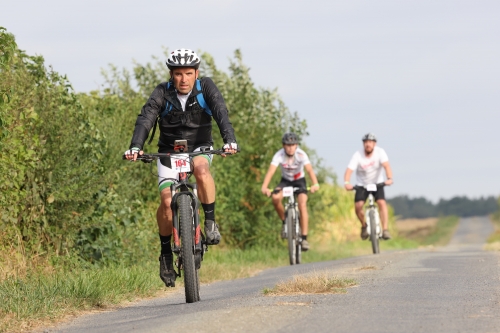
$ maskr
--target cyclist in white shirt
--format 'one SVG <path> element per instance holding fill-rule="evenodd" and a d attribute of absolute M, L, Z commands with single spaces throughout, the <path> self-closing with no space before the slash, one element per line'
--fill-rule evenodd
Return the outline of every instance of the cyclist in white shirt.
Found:
<path fill-rule="evenodd" d="M 349 182 L 353 171 L 356 171 L 357 185 L 364 186 L 371 184 L 378 184 L 383 183 L 388 186 L 393 183 L 392 176 L 392 170 L 389 163 L 388 157 L 384 149 L 376 146 L 377 139 L 371 132 L 362 137 L 364 150 L 356 152 L 351 159 L 345 173 L 344 179 L 345 183 L 345 187 L 348 191 L 353 190 L 354 186 Z M 365 188 L 362 190 L 356 190 L 355 199 L 355 211 L 362 225 L 361 230 L 361 238 L 364 240 L 369 237 L 363 209 L 364 204 L 369 195 Z M 391 238 L 388 229 L 388 211 L 383 187 L 377 187 L 377 191 L 374 196 L 379 208 L 383 230 L 382 238 L 387 240 Z M 382 170 L 384 168 L 387 179 L 384 181 Z"/>
<path fill-rule="evenodd" d="M 275 189 L 281 189 L 289 186 L 301 188 L 297 197 L 300 214 L 300 223 L 302 234 L 302 250 L 306 251 L 310 248 L 307 241 L 308 227 L 307 196 L 307 190 L 304 169 L 307 171 L 313 183 L 310 190 L 312 194 L 320 188 L 314 171 L 307 155 L 303 150 L 298 147 L 299 139 L 295 133 L 285 133 L 282 139 L 283 148 L 278 151 L 274 156 L 264 179 L 261 190 L 268 197 L 272 195 L 272 202 L 280 218 L 283 222 L 281 238 L 286 238 L 285 219 L 285 214 L 282 202 L 283 196 L 282 191 L 273 194 L 268 187 L 272 177 L 278 166 L 281 166 L 282 178 L 280 182 Z"/>

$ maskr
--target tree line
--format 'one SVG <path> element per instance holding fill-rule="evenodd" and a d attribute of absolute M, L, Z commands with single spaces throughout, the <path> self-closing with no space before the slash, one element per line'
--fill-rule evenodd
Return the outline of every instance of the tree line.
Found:
<path fill-rule="evenodd" d="M 393 207 L 395 215 L 405 218 L 423 218 L 443 216 L 454 215 L 462 217 L 479 216 L 492 214 L 499 210 L 499 199 L 492 196 L 486 197 L 481 197 L 477 199 L 471 199 L 465 196 L 457 196 L 450 199 L 441 199 L 435 204 L 423 197 L 410 198 L 408 195 L 400 195 L 386 201 Z"/>

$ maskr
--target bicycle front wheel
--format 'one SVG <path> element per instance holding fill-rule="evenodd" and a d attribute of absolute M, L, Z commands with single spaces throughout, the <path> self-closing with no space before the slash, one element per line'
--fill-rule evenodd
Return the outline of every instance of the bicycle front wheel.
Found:
<path fill-rule="evenodd" d="M 296 263 L 296 233 L 294 219 L 295 221 L 295 210 L 291 207 L 289 208 L 288 208 L 286 213 L 287 235 L 290 265 L 295 265 Z"/>
<path fill-rule="evenodd" d="M 298 231 L 295 238 L 296 240 L 296 264 L 300 264 L 301 263 L 301 259 L 302 247 L 301 242 L 302 234 L 300 226 L 300 212 L 298 211 L 296 211 L 297 216 L 296 214 L 295 223 L 296 225 L 295 230 L 299 230 Z"/>
<path fill-rule="evenodd" d="M 379 238 L 377 232 L 377 227 L 375 217 L 375 212 L 372 208 L 369 213 L 370 225 L 370 241 L 371 239 L 373 253 L 376 254 L 380 253 L 379 244 Z"/>
<path fill-rule="evenodd" d="M 182 264 L 184 272 L 185 298 L 187 303 L 191 303 L 199 301 L 199 287 L 198 270 L 196 269 L 194 251 L 194 235 L 193 212 L 191 204 L 192 200 L 190 196 L 186 195 L 181 195 L 178 200 L 179 225 L 180 229 L 181 249 Z"/>

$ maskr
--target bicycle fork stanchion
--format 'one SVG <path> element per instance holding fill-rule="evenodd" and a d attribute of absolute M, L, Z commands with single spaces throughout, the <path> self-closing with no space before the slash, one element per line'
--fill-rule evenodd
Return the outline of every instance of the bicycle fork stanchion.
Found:
<path fill-rule="evenodd" d="M 373 196 L 374 195 L 370 193 L 368 197 L 368 207 L 365 211 L 365 221 L 371 221 L 372 217 L 369 212 L 373 211 L 374 212 L 375 226 L 376 227 L 375 232 L 379 237 L 380 238 L 381 233 L 380 220 L 377 207 L 376 208 L 375 201 Z M 370 235 L 373 228 L 373 226 L 369 223 L 367 223 L 367 231 Z"/>
<path fill-rule="evenodd" d="M 379 242 L 380 234 L 380 224 L 378 212 L 375 206 L 374 201 L 373 195 L 371 192 L 369 195 L 369 208 L 365 212 L 365 219 L 367 222 L 367 230 L 369 234 L 372 245 L 372 250 L 374 254 L 380 253 Z"/>

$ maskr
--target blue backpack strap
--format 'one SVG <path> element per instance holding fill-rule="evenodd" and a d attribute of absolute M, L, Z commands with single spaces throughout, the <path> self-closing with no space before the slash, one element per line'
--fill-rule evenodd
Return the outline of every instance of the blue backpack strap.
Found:
<path fill-rule="evenodd" d="M 197 96 L 196 96 L 198 103 L 204 110 L 208 115 L 212 116 L 212 112 L 208 106 L 204 98 L 202 91 L 201 85 L 201 81 L 197 79 L 196 82 L 196 87 L 199 92 Z"/>

